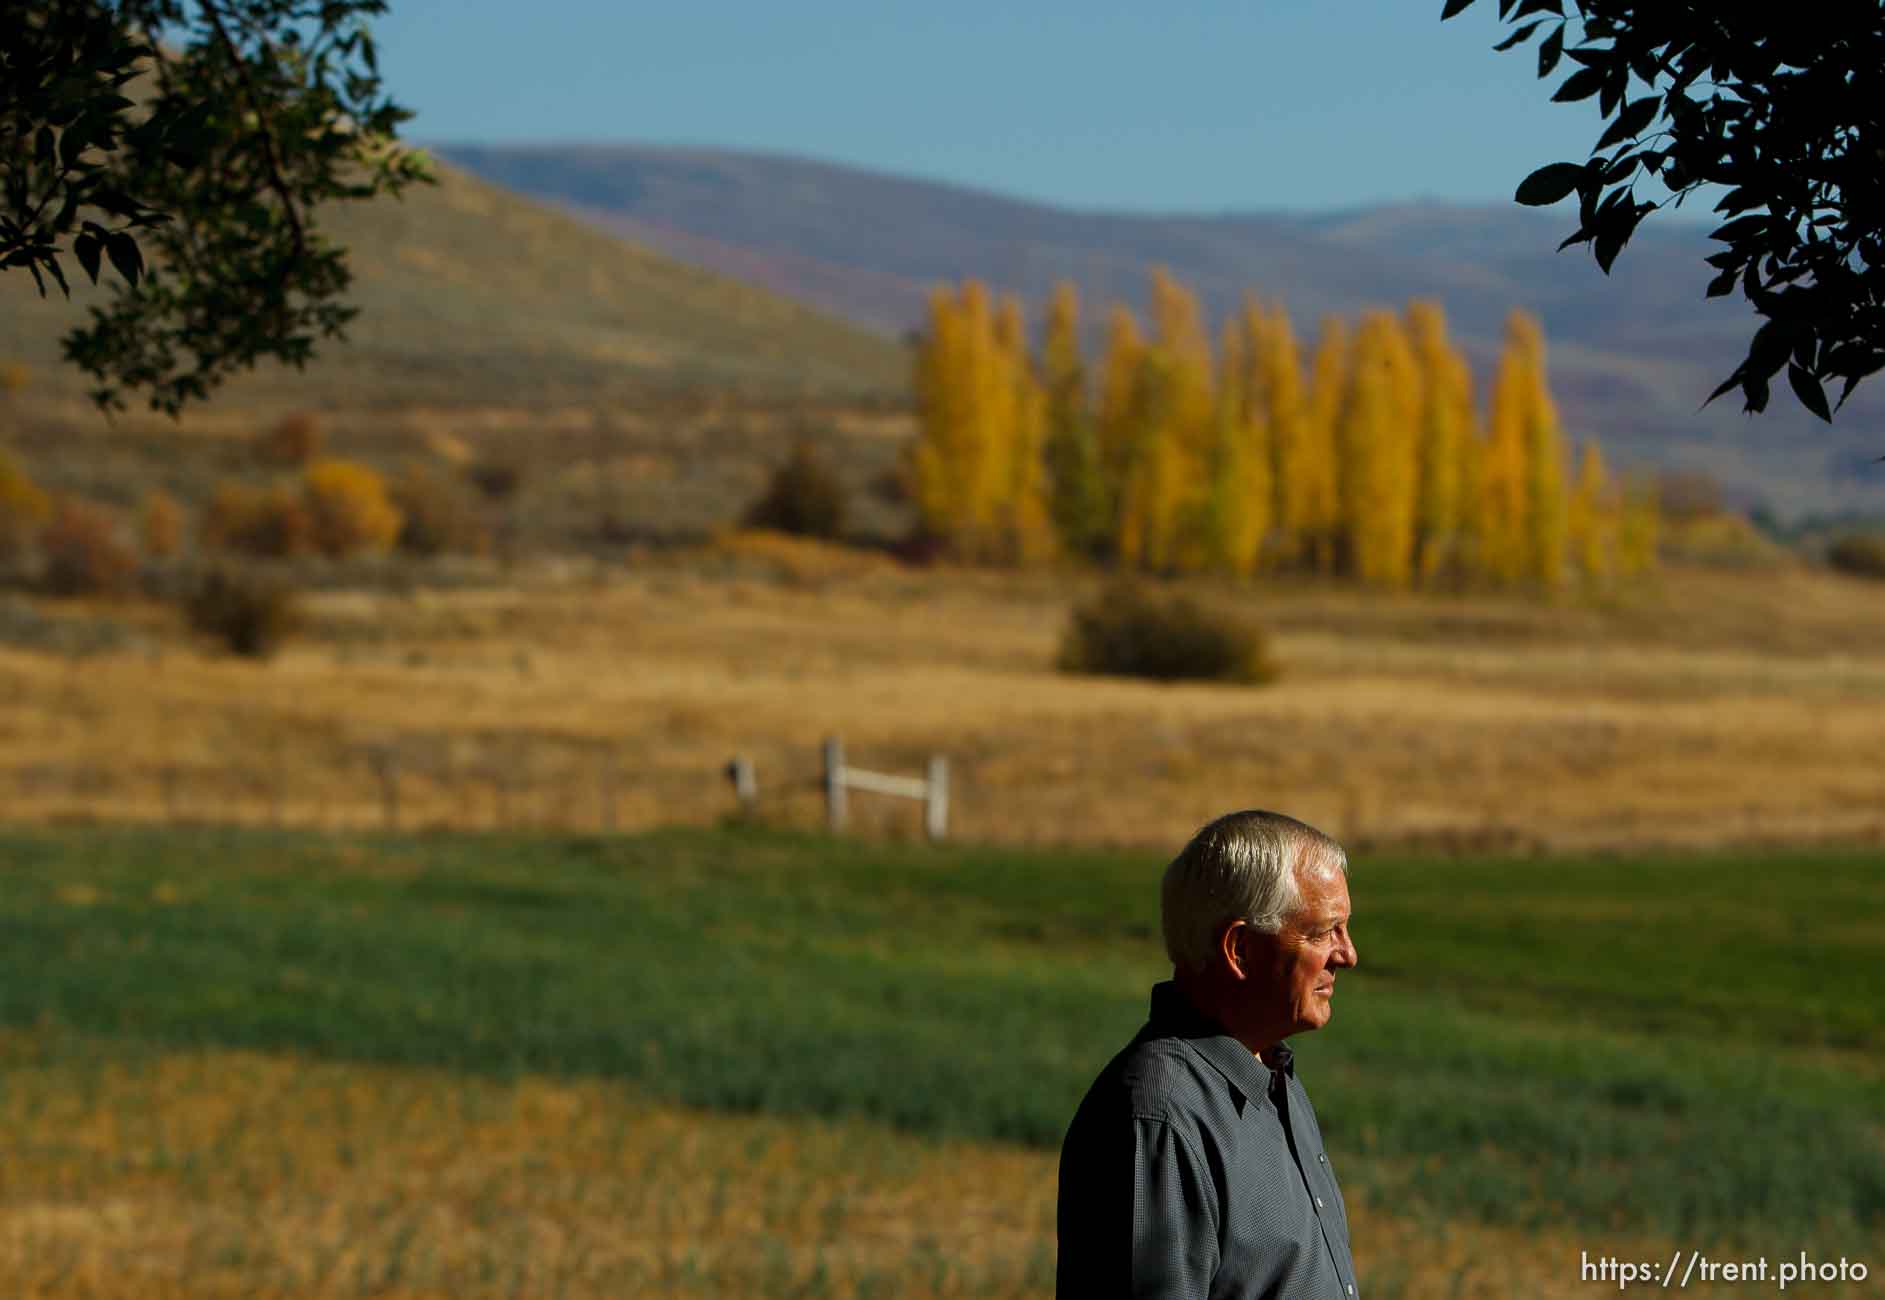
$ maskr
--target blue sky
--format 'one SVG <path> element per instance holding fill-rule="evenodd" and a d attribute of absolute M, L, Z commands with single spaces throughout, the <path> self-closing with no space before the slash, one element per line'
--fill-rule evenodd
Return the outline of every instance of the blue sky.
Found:
<path fill-rule="evenodd" d="M 1537 81 L 1532 46 L 1498 55 L 1489 48 L 1505 33 L 1489 0 L 1442 25 L 1439 0 L 1006 0 L 701 0 L 657 5 L 586 0 L 396 0 L 376 25 L 382 68 L 397 98 L 420 114 L 406 132 L 417 143 L 633 141 L 781 152 L 950 181 L 1078 208 L 1142 211 L 1321 209 L 1421 198 L 1503 203 L 1526 172 L 1547 161 L 1584 157 L 1600 126 L 1593 103 L 1549 104 L 1551 84 Z"/>

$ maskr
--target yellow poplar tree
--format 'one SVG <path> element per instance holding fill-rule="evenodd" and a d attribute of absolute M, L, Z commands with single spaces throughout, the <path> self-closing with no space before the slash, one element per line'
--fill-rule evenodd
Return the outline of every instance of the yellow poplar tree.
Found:
<path fill-rule="evenodd" d="M 1117 554 L 1124 531 L 1124 487 L 1145 447 L 1138 412 L 1142 382 L 1141 374 L 1149 352 L 1136 318 L 1128 307 L 1116 303 L 1109 311 L 1097 393 L 1097 408 L 1094 422 L 1103 497 L 1109 509 L 1108 526 L 1112 550 Z"/>
<path fill-rule="evenodd" d="M 1033 373 L 1028 354 L 1024 318 L 1019 300 L 1011 296 L 1004 299 L 995 323 L 995 340 L 998 368 L 1006 390 L 997 426 L 1002 434 L 1000 454 L 1005 466 L 997 507 L 1002 557 L 1025 564 L 1039 563 L 1053 553 L 1055 539 L 1048 501 L 1043 452 L 1047 420 L 1047 395 Z"/>
<path fill-rule="evenodd" d="M 1267 429 L 1271 456 L 1272 509 L 1271 526 L 1279 558 L 1294 558 L 1299 551 L 1307 512 L 1303 484 L 1307 481 L 1308 425 L 1297 344 L 1290 318 L 1280 306 L 1266 313 L 1259 304 L 1248 302 L 1244 314 L 1244 328 L 1249 350 L 1250 396 L 1255 413 Z"/>
<path fill-rule="evenodd" d="M 1569 499 L 1567 515 L 1567 537 L 1572 560 L 1588 582 L 1599 583 L 1610 576 L 1614 568 L 1613 553 L 1617 520 L 1617 506 L 1598 443 L 1593 439 L 1586 439 L 1583 445 L 1576 485 Z"/>
<path fill-rule="evenodd" d="M 1349 344 L 1347 326 L 1338 318 L 1331 316 L 1323 319 L 1314 357 L 1297 462 L 1291 467 L 1284 528 L 1304 546 L 1319 571 L 1332 572 L 1339 515 L 1339 468 L 1337 432 L 1348 382 Z"/>
<path fill-rule="evenodd" d="M 1215 447 L 1212 452 L 1210 518 L 1213 566 L 1244 577 L 1256 571 L 1270 523 L 1272 502 L 1272 466 L 1267 427 L 1252 391 L 1251 343 L 1246 319 L 1234 317 L 1223 326 L 1219 357 Z"/>
<path fill-rule="evenodd" d="M 1547 388 L 1544 336 L 1537 320 L 1527 313 L 1513 311 L 1508 329 L 1517 346 L 1523 351 L 1526 380 L 1524 399 L 1525 487 L 1524 567 L 1527 575 L 1554 589 L 1564 582 L 1567 512 L 1564 451 L 1556 408 Z"/>
<path fill-rule="evenodd" d="M 1103 555 L 1111 543 L 1113 507 L 1101 458 L 1096 422 L 1088 405 L 1086 372 L 1079 341 L 1079 304 L 1077 290 L 1070 282 L 1057 283 L 1049 307 L 1041 351 L 1040 376 L 1046 394 L 1046 454 L 1050 484 L 1051 515 L 1061 540 L 1069 550 L 1095 559 Z"/>
<path fill-rule="evenodd" d="M 1624 495 L 1617 531 L 1616 568 L 1619 576 L 1634 577 L 1653 570 L 1657 564 L 1660 527 L 1658 496 L 1654 482 L 1639 480 L 1631 485 Z"/>
<path fill-rule="evenodd" d="M 998 345 L 987 289 L 970 279 L 955 296 L 940 288 L 931 297 L 929 327 L 915 362 L 920 431 L 911 459 L 916 503 L 925 529 L 968 558 L 987 558 L 998 551 L 1002 502 L 1012 495 L 1012 466 L 1009 459 L 1015 393 Z"/>
<path fill-rule="evenodd" d="M 1460 531 L 1462 504 L 1462 443 L 1471 437 L 1474 419 L 1471 370 L 1449 337 L 1443 309 L 1435 301 L 1417 300 L 1407 306 L 1407 327 L 1422 375 L 1420 412 L 1417 431 L 1418 485 L 1415 526 L 1418 574 L 1423 582 L 1431 582 L 1455 552 Z"/>
<path fill-rule="evenodd" d="M 1527 415 L 1533 383 L 1528 367 L 1529 356 L 1521 341 L 1509 330 L 1492 388 L 1482 460 L 1477 508 L 1479 569 L 1485 576 L 1500 582 L 1514 582 L 1527 573 L 1527 519 L 1528 474 Z"/>
<path fill-rule="evenodd" d="M 1486 566 L 1486 509 L 1488 494 L 1485 487 L 1487 444 L 1470 426 L 1458 442 L 1456 460 L 1459 489 L 1458 545 L 1455 554 L 1455 567 L 1463 578 L 1478 580 L 1491 576 Z"/>
<path fill-rule="evenodd" d="M 1194 569 L 1210 559 L 1207 482 L 1216 426 L 1211 350 L 1195 296 L 1160 268 L 1153 272 L 1152 309 L 1155 331 L 1153 344 L 1140 368 L 1133 415 L 1144 445 L 1127 475 L 1122 500 L 1119 553 L 1130 564 L 1155 570 Z"/>
<path fill-rule="evenodd" d="M 1388 312 L 1370 312 L 1359 323 L 1348 390 L 1339 426 L 1341 509 L 1349 560 L 1356 575 L 1364 581 L 1403 588 L 1411 580 L 1415 516 L 1417 452 L 1416 432 L 1420 403 L 1417 362 L 1398 319 Z"/>

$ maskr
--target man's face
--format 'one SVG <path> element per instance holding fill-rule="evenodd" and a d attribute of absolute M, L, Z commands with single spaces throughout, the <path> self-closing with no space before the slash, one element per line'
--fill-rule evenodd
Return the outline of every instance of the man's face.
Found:
<path fill-rule="evenodd" d="M 1349 934 L 1350 902 L 1345 875 L 1338 870 L 1298 872 L 1303 905 L 1275 935 L 1260 934 L 1245 928 L 1245 971 L 1249 996 L 1263 1005 L 1250 1007 L 1253 1019 L 1262 1018 L 1277 1039 L 1323 1027 L 1331 1017 L 1336 971 L 1356 966 L 1359 957 Z"/>

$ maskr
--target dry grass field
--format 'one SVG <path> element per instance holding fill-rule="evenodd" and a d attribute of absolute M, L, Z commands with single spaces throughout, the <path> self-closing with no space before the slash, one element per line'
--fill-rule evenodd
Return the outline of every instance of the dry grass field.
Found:
<path fill-rule="evenodd" d="M 370 1067 L 233 1051 L 170 1052 L 72 1064 L 73 1046 L 15 1034 L 1 1044 L 0 1129 L 14 1136 L 0 1174 L 0 1275 L 18 1300 L 173 1300 L 607 1296 L 1044 1297 L 1053 1294 L 1055 1153 L 1008 1146 L 916 1138 L 867 1123 L 711 1113 L 643 1102 L 619 1085 L 529 1077 L 504 1083 L 438 1071 Z M 1666 1260 L 1678 1244 L 1622 1231 L 1523 1230 L 1412 1217 L 1350 1197 L 1360 1269 L 1369 1294 L 1383 1299 L 1587 1296 L 1578 1273 L 1581 1247 L 1630 1259 Z M 1708 1295 L 1757 1294 L 1757 1289 L 1715 1285 Z"/>
<path fill-rule="evenodd" d="M 1613 601 L 1386 595 L 1300 584 L 1197 588 L 1269 625 L 1285 675 L 1271 687 L 1168 685 L 1064 676 L 1052 665 L 1069 606 L 1097 588 L 1092 574 L 1015 575 L 901 567 L 881 555 L 745 534 L 692 550 L 459 571 L 460 585 L 324 592 L 310 597 L 311 632 L 265 665 L 227 659 L 191 643 L 168 607 L 54 604 L 14 597 L 0 615 L 0 817 L 16 822 L 174 819 L 376 826 L 389 812 L 375 757 L 391 758 L 400 826 L 636 827 L 717 821 L 736 806 L 721 769 L 735 752 L 755 760 L 762 819 L 789 826 L 820 822 L 819 739 L 839 734 L 856 765 L 915 773 L 932 751 L 952 760 L 952 833 L 979 841 L 1172 845 L 1212 813 L 1246 804 L 1288 808 L 1354 841 L 1448 848 L 1680 845 L 1876 840 L 1885 834 L 1885 607 L 1872 586 L 1800 567 L 1741 573 L 1682 568 Z M 915 804 L 856 794 L 852 814 L 869 833 L 918 834 Z"/>

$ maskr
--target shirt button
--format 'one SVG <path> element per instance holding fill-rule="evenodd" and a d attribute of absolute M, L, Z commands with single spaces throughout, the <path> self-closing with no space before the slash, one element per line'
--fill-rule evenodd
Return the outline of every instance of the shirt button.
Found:
<path fill-rule="evenodd" d="M 1349 1295 L 1355 1295 L 1355 1289 L 1352 1283 L 1347 1285 L 1346 1290 Z"/>
<path fill-rule="evenodd" d="M 1324 1202 L 1322 1198 L 1318 1196 L 1315 1200 L 1316 1205 L 1319 1209 L 1324 1207 Z"/>
<path fill-rule="evenodd" d="M 1318 1162 L 1326 1164 L 1326 1155 L 1322 1153 L 1318 1153 Z"/>

